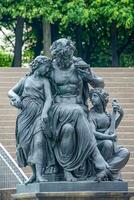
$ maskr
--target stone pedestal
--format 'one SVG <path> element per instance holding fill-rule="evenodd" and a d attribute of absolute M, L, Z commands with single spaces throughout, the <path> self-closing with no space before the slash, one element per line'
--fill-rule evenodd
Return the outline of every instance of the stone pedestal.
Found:
<path fill-rule="evenodd" d="M 16 200 L 129 200 L 133 195 L 132 193 L 124 192 L 48 192 L 44 193 L 37 193 L 23 194 L 19 194 L 13 195 L 13 199 Z"/>
<path fill-rule="evenodd" d="M 51 182 L 35 183 L 27 185 L 17 185 L 17 186 L 16 190 L 17 194 L 13 195 L 13 199 L 16 200 L 129 200 L 132 195 L 133 197 L 133 193 L 128 193 L 128 186 L 126 182 L 100 182 L 100 183 L 93 181 L 87 181 L 69 182 L 65 182 L 61 181 L 63 182 Z"/>
<path fill-rule="evenodd" d="M 81 192 L 85 191 L 104 192 L 116 192 L 114 191 L 127 192 L 128 190 L 128 185 L 126 182 L 120 181 L 108 181 L 104 182 L 88 181 L 69 182 L 65 181 L 61 181 L 59 182 L 49 182 L 35 183 L 26 185 L 22 184 L 17 185 L 16 189 L 16 193 L 31 193 L 50 192 L 77 192 L 75 191 Z"/>

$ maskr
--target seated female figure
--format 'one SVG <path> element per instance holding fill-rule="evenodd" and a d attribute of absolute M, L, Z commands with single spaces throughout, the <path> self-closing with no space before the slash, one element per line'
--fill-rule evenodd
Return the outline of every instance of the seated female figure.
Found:
<path fill-rule="evenodd" d="M 112 172 L 114 178 L 119 180 L 120 178 L 119 174 L 120 175 L 119 171 L 124 167 L 127 162 L 129 158 L 129 151 L 125 148 L 122 147 L 118 145 L 116 139 L 117 141 L 116 129 L 120 123 L 122 119 L 123 115 L 123 111 L 119 104 L 118 105 L 117 101 L 113 101 L 112 108 L 113 106 L 113 110 L 112 114 L 106 112 L 106 108 L 108 101 L 109 94 L 103 89 L 101 88 L 97 88 L 93 90 L 92 89 L 90 97 L 93 107 L 90 109 L 88 118 L 92 127 L 92 129 L 96 138 L 98 147 L 101 153 L 104 158 L 108 163 Z"/>

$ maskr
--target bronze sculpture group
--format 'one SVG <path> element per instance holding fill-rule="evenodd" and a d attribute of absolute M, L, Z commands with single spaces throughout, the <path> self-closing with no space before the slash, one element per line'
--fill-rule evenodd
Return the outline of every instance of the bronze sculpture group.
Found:
<path fill-rule="evenodd" d="M 107 113 L 106 108 L 108 101 L 108 94 L 104 89 L 104 83 L 103 79 L 92 72 L 89 65 L 80 58 L 74 57 L 75 48 L 73 42 L 68 39 L 63 38 L 54 42 L 51 47 L 51 59 L 44 56 L 38 56 L 31 64 L 31 72 L 19 81 L 8 93 L 11 100 L 11 104 L 20 110 L 19 114 L 16 121 L 16 137 L 17 159 L 19 167 L 23 167 L 30 165 L 33 173 L 27 183 L 47 181 L 46 174 L 63 174 L 63 180 L 69 181 L 88 180 L 104 181 L 121 180 L 120 171 L 125 165 L 129 158 L 129 153 L 127 149 L 118 145 L 117 140 L 117 136 L 115 132 L 123 116 L 123 111 L 118 102 L 114 101 L 112 105 L 113 109 L 112 113 Z M 89 111 L 88 104 L 89 97 L 93 106 Z M 89 85 L 95 89 L 90 90 Z"/>

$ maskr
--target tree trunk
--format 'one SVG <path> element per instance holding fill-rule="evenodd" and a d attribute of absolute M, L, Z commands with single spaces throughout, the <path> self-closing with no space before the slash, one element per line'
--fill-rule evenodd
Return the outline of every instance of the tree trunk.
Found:
<path fill-rule="evenodd" d="M 113 20 L 111 27 L 111 41 L 112 55 L 112 67 L 116 67 L 119 66 L 119 60 L 117 42 L 117 31 L 116 24 Z"/>
<path fill-rule="evenodd" d="M 43 19 L 43 47 L 44 55 L 49 56 L 50 56 L 50 52 L 51 40 L 51 27 L 50 23 L 45 21 L 45 19 Z"/>
<path fill-rule="evenodd" d="M 43 30 L 42 21 L 38 19 L 33 19 L 32 24 L 32 30 L 34 31 L 36 38 L 36 42 L 34 47 L 33 48 L 34 53 L 34 57 L 36 57 L 40 55 L 42 50 L 43 50 Z"/>
<path fill-rule="evenodd" d="M 58 22 L 53 23 L 55 24 L 51 24 L 51 39 L 52 41 L 50 42 L 53 42 L 57 40 L 59 35 L 58 33 L 59 27 L 59 26 Z"/>
<path fill-rule="evenodd" d="M 22 54 L 23 38 L 23 32 L 24 22 L 24 18 L 20 17 L 17 17 L 17 20 L 15 34 L 15 41 L 14 56 L 12 66 L 13 67 L 21 67 L 22 59 Z"/>
<path fill-rule="evenodd" d="M 83 50 L 82 45 L 82 28 L 79 26 L 77 26 L 76 29 L 76 43 L 78 54 L 79 57 L 83 57 L 83 53 L 82 48 Z"/>

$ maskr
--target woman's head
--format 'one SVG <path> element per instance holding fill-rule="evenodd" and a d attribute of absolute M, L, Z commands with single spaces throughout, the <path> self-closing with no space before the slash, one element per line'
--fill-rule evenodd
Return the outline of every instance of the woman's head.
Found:
<path fill-rule="evenodd" d="M 51 59 L 48 58 L 48 57 L 40 55 L 41 56 L 38 56 L 34 59 L 30 65 L 31 67 L 31 74 L 32 74 L 36 71 L 38 71 L 41 76 L 43 76 L 47 73 L 48 73 L 49 70 L 50 72 L 51 64 Z"/>
<path fill-rule="evenodd" d="M 64 59 L 64 60 L 72 58 L 75 50 L 75 48 L 74 44 L 70 39 L 62 38 L 60 39 L 59 39 L 54 42 L 53 43 L 50 49 L 52 57 L 52 58 L 63 57 Z"/>
<path fill-rule="evenodd" d="M 90 99 L 94 107 L 95 106 L 99 106 L 101 104 L 103 106 L 104 112 L 106 109 L 106 107 L 109 100 L 109 95 L 104 89 L 100 88 L 94 88 L 96 89 L 92 89 L 90 93 Z"/>

